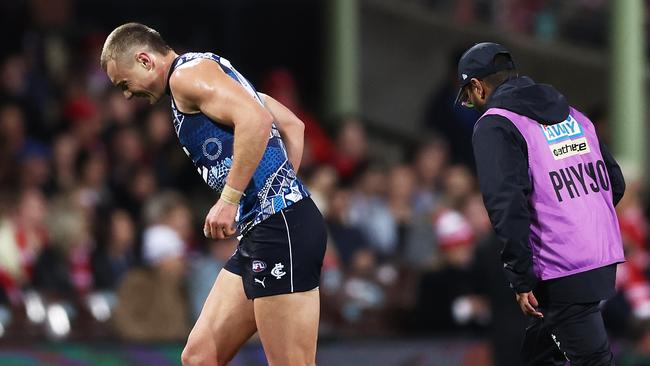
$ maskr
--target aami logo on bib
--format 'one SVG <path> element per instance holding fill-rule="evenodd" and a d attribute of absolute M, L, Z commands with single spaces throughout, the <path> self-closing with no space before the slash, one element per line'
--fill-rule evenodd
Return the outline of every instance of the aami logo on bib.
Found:
<path fill-rule="evenodd" d="M 590 152 L 589 145 L 580 125 L 570 114 L 565 121 L 552 125 L 542 125 L 542 130 L 549 145 L 550 152 L 552 153 L 555 160 L 563 159 L 572 156 L 585 154 Z"/>
<path fill-rule="evenodd" d="M 541 126 L 546 139 L 549 144 L 556 143 L 564 140 L 577 138 L 583 136 L 583 132 L 578 122 L 570 115 L 565 121 L 552 125 L 543 125 Z"/>

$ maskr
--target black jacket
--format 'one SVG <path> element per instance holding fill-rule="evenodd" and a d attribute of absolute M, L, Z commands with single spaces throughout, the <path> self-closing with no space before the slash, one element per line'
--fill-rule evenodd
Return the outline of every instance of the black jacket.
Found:
<path fill-rule="evenodd" d="M 531 184 L 528 174 L 528 158 L 527 143 L 516 127 L 503 116 L 488 115 L 480 118 L 475 127 L 472 140 L 479 182 L 485 205 L 496 233 L 504 245 L 501 255 L 507 277 L 515 291 L 519 293 L 534 290 L 539 283 L 533 272 L 531 249 L 529 245 L 529 236 L 530 214 L 528 199 L 531 192 Z M 542 124 L 552 125 L 564 121 L 569 113 L 569 105 L 565 97 L 550 85 L 538 84 L 528 77 L 518 77 L 508 80 L 497 87 L 487 102 L 487 108 L 502 108 L 535 120 Z M 600 148 L 611 182 L 614 205 L 622 198 L 625 188 L 625 184 L 620 168 L 605 146 L 601 143 Z M 615 265 L 602 274 L 609 281 L 615 273 Z M 607 294 L 599 293 L 594 297 L 607 296 L 614 289 L 608 289 Z M 567 276 L 579 278 L 590 275 L 590 273 Z M 587 294 L 578 297 L 592 297 Z"/>

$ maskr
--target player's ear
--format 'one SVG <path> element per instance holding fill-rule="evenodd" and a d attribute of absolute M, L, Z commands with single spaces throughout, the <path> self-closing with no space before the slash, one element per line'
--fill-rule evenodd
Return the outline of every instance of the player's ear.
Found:
<path fill-rule="evenodd" d="M 138 66 L 143 67 L 148 70 L 150 71 L 153 66 L 153 62 L 152 58 L 145 52 L 141 52 L 136 54 L 136 62 Z"/>

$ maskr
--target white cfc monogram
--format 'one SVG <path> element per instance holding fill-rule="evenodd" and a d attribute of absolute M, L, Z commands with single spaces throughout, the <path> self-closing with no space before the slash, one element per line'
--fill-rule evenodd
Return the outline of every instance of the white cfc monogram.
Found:
<path fill-rule="evenodd" d="M 276 263 L 274 267 L 271 271 L 271 274 L 279 280 L 283 276 L 287 273 L 283 271 L 284 265 L 280 263 Z"/>

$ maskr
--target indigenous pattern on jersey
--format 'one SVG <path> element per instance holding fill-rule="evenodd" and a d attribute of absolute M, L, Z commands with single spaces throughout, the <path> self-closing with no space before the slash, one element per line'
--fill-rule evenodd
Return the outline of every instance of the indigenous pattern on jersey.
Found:
<path fill-rule="evenodd" d="M 277 127 L 273 124 L 265 152 L 245 191 L 240 203 L 236 219 L 240 232 L 245 235 L 251 228 L 275 213 L 308 196 L 309 192 L 297 176 L 288 158 L 285 147 Z M 184 113 L 178 110 L 172 94 L 171 102 L 175 131 L 185 152 L 192 160 L 202 178 L 211 188 L 220 193 L 223 189 L 233 161 L 233 152 L 234 132 L 232 128 L 211 119 L 203 113 Z M 178 57 L 172 64 L 170 76 L 176 68 L 193 60 L 206 59 L 216 62 L 227 75 L 237 82 L 259 103 L 263 105 L 262 100 L 250 82 L 234 69 L 228 60 L 212 53 L 187 53 Z"/>

